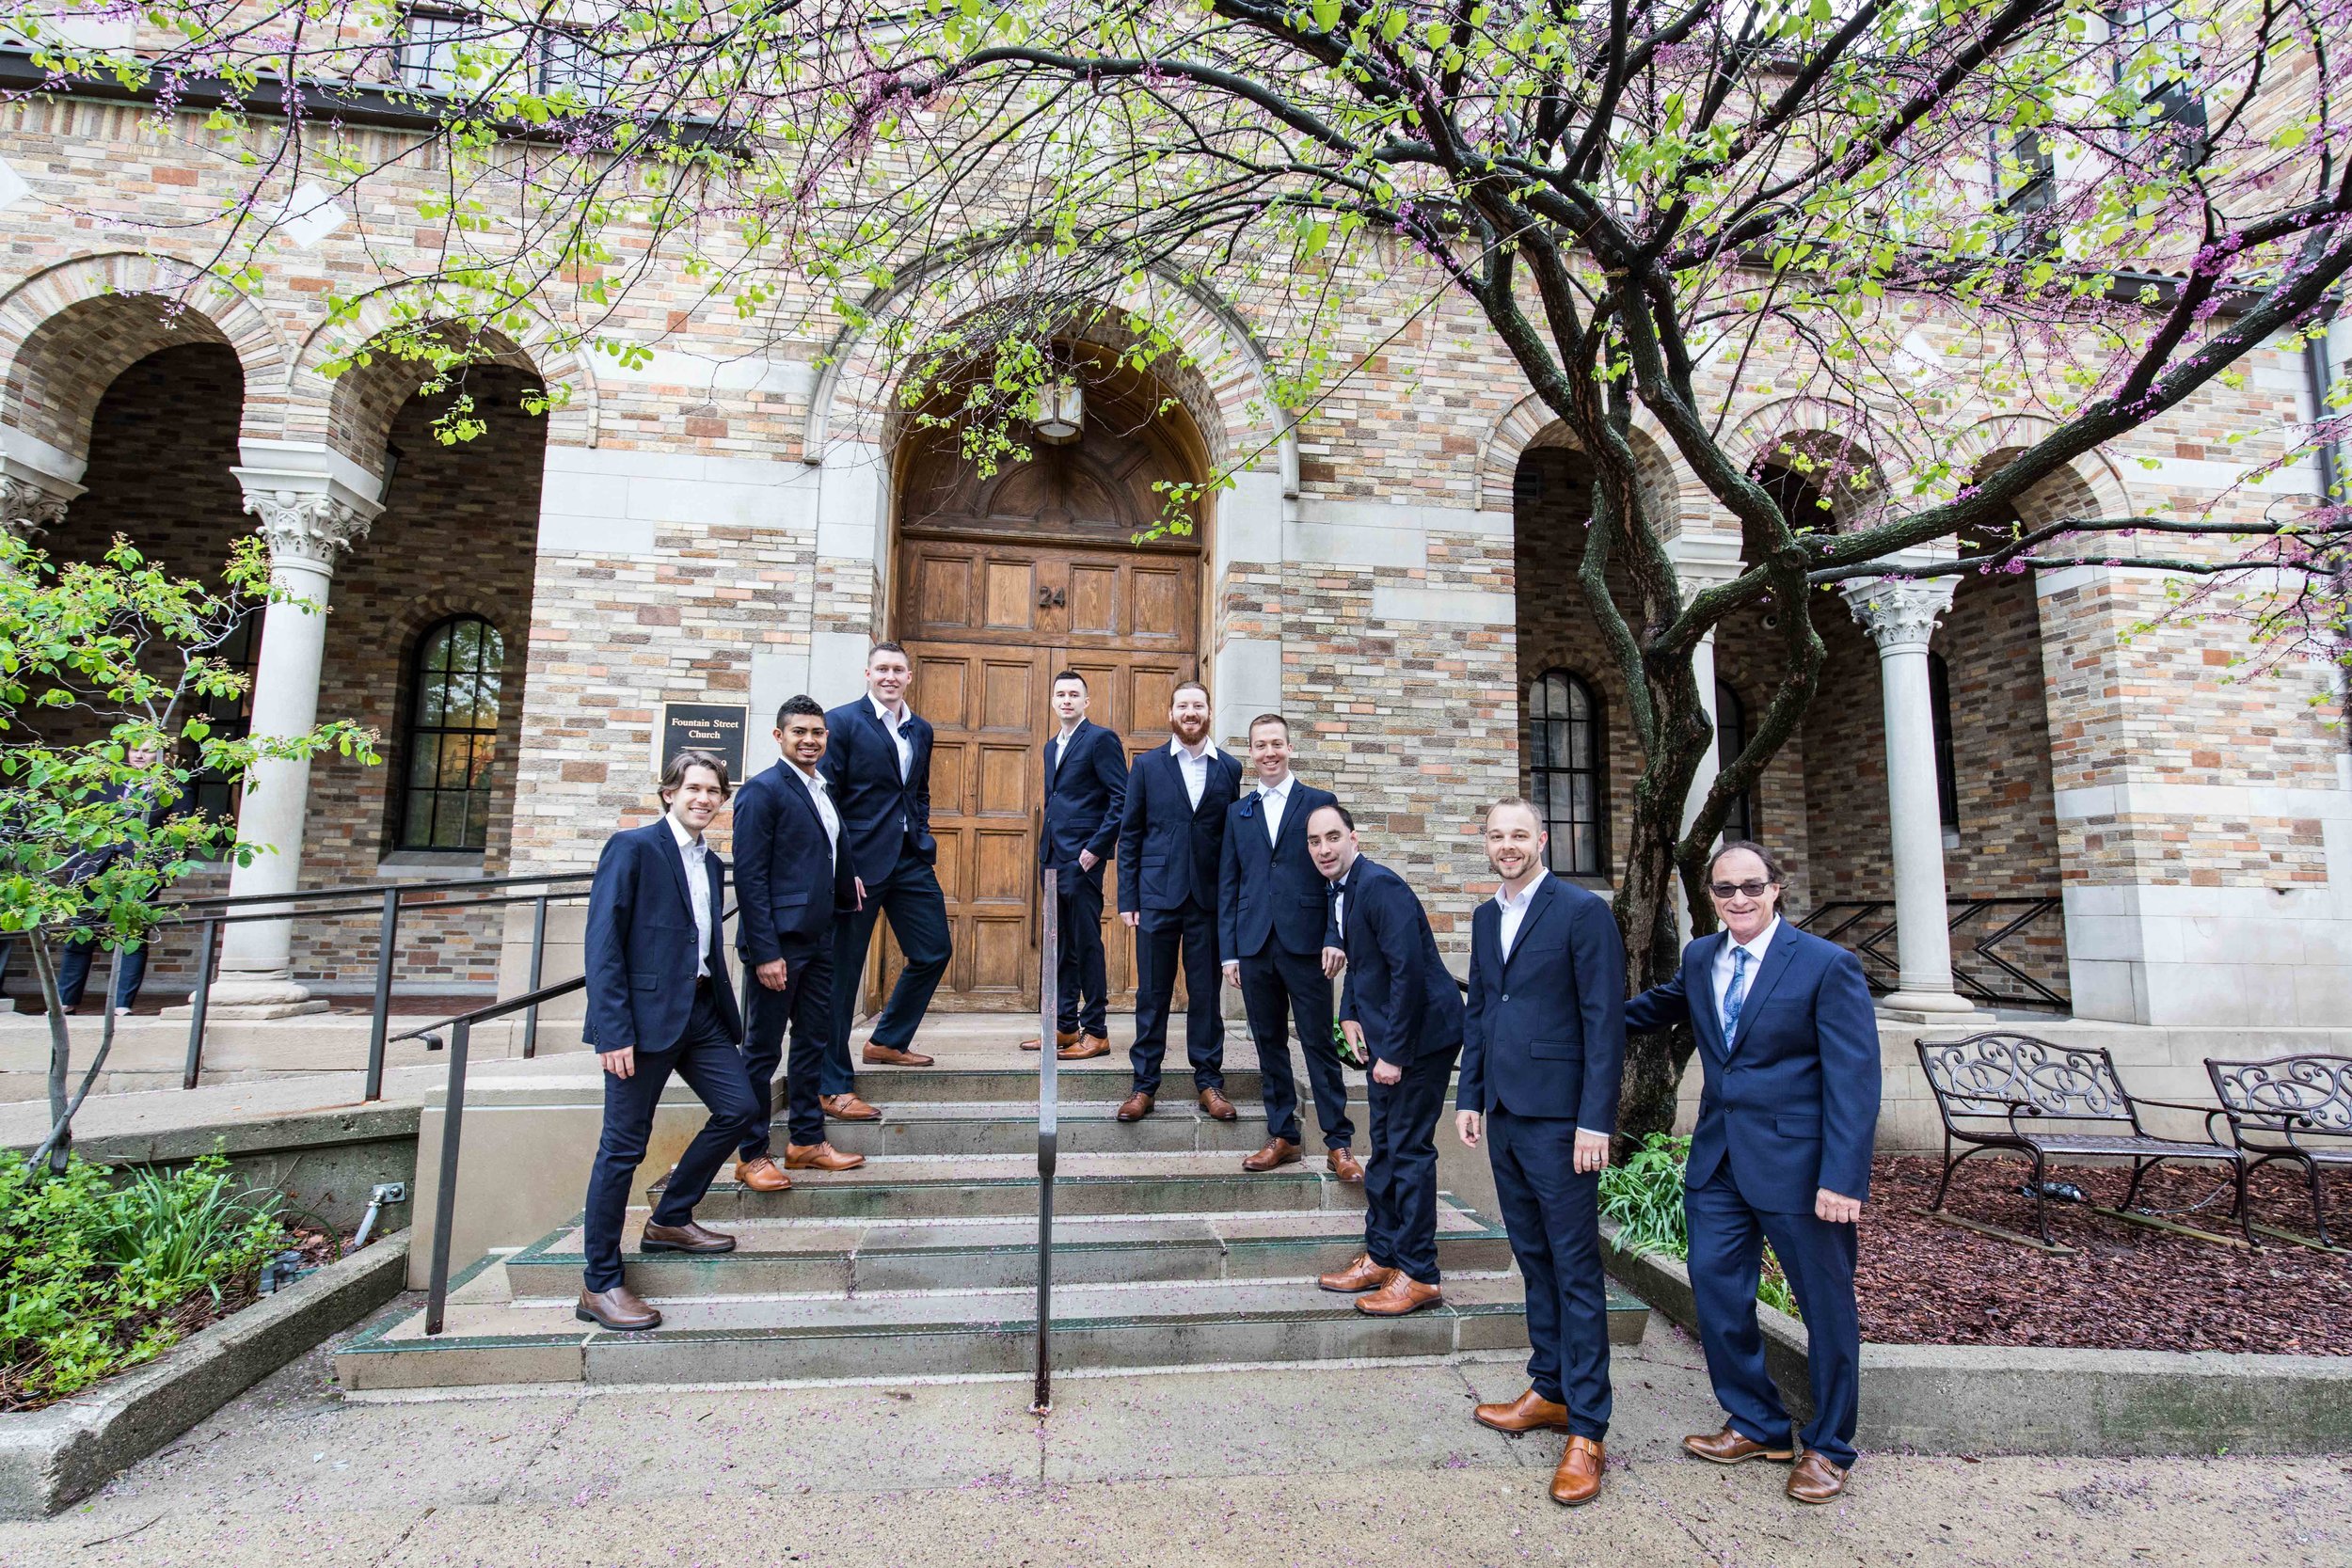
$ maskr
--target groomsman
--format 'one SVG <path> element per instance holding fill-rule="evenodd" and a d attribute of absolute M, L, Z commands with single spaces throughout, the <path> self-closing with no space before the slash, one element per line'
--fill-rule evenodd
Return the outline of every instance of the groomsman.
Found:
<path fill-rule="evenodd" d="M 1855 1459 L 1860 1338 L 1854 1288 L 1858 1222 L 1867 1195 L 1881 1092 L 1881 1063 L 1874 1008 L 1858 960 L 1842 947 L 1783 922 L 1777 912 L 1784 874 L 1767 849 L 1747 841 L 1726 841 L 1708 865 L 1709 894 L 1724 929 L 1689 943 L 1678 974 L 1627 1005 L 1626 1026 L 1638 1033 L 1691 1022 L 1705 1080 L 1685 1176 L 1690 1272 L 1710 1383 L 1728 1418 L 1719 1433 L 1684 1438 L 1686 1451 L 1716 1464 L 1797 1460 L 1785 1490 L 1798 1503 L 1825 1504 L 1840 1495 Z M 1767 1370 L 1756 1309 L 1761 1249 L 1767 1240 L 1786 1269 L 1807 1329 L 1813 1418 L 1792 1443 L 1792 1421 Z"/>
<path fill-rule="evenodd" d="M 1057 1054 L 1061 1060 L 1077 1061 L 1106 1054 L 1106 967 L 1101 928 L 1103 866 L 1116 849 L 1127 782 L 1126 755 L 1117 734 L 1087 720 L 1089 697 L 1087 682 L 1076 671 L 1064 671 L 1054 678 L 1051 700 L 1060 728 L 1042 753 L 1045 800 L 1037 856 L 1039 867 L 1057 871 L 1058 948 Z M 1041 1050 L 1041 1038 L 1024 1040 L 1023 1050 Z"/>
<path fill-rule="evenodd" d="M 746 783 L 735 800 L 733 819 L 739 956 L 751 977 L 745 1069 L 760 1111 L 738 1148 L 737 1180 L 755 1191 L 782 1191 L 792 1185 L 771 1148 L 771 1084 L 788 1022 L 792 1044 L 787 1072 L 787 1127 L 784 1168 L 850 1169 L 865 1164 L 865 1156 L 838 1151 L 826 1139 L 819 1098 L 821 1061 L 831 1031 L 834 930 L 837 913 L 854 913 L 858 900 L 848 857 L 840 847 L 842 821 L 819 766 L 827 747 L 828 726 L 824 709 L 807 695 L 795 695 L 781 705 L 774 731 L 781 760 Z"/>
<path fill-rule="evenodd" d="M 1200 1105 L 1215 1119 L 1232 1121 L 1238 1114 L 1223 1091 L 1223 1024 L 1218 1006 L 1217 910 L 1219 866 L 1227 813 L 1238 797 L 1242 765 L 1210 740 L 1211 705 L 1207 688 L 1187 680 L 1174 689 L 1169 715 L 1170 742 L 1137 756 L 1130 772 L 1119 842 L 1119 902 L 1124 923 L 1135 931 L 1137 974 L 1133 1092 L 1118 1112 L 1119 1120 L 1133 1122 L 1151 1113 L 1157 1094 L 1180 958 L 1187 990 L 1186 1047 Z"/>
<path fill-rule="evenodd" d="M 858 991 L 875 922 L 885 914 L 906 961 L 861 1057 L 868 1065 L 930 1067 L 934 1059 L 908 1049 L 953 953 L 944 897 L 935 873 L 936 843 L 930 829 L 930 771 L 933 730 L 904 701 L 912 666 L 901 645 L 881 641 L 872 647 L 866 670 L 866 695 L 826 713 L 830 739 L 821 767 L 842 821 L 858 908 L 834 929 L 833 1027 L 823 1056 L 822 1102 L 825 1113 L 842 1119 L 876 1120 L 881 1113 L 857 1097 L 848 1047 Z"/>
<path fill-rule="evenodd" d="M 1542 864 L 1548 835 L 1530 803 L 1512 798 L 1493 806 L 1484 826 L 1487 854 L 1502 886 L 1474 914 L 1456 1128 L 1465 1146 L 1486 1143 L 1505 1227 L 1526 1285 L 1531 1387 L 1514 1402 L 1478 1405 L 1475 1419 L 1506 1433 L 1552 1427 L 1571 1433 L 1549 1490 L 1553 1499 L 1572 1507 L 1591 1500 L 1599 1488 L 1612 1403 L 1604 1275 L 1598 1231 L 1598 1180 L 1609 1156 L 1622 1078 L 1626 967 L 1622 939 L 1606 901 L 1548 873 Z"/>
<path fill-rule="evenodd" d="M 1463 1006 L 1419 899 L 1397 874 L 1361 855 L 1353 818 L 1335 800 L 1313 807 L 1306 825 L 1314 865 L 1329 885 L 1330 933 L 1346 956 L 1341 1019 L 1348 1039 L 1371 1056 L 1367 1096 L 1372 1160 L 1363 1180 L 1367 1199 L 1366 1251 L 1345 1269 L 1320 1277 L 1323 1290 L 1359 1293 L 1356 1309 L 1371 1316 L 1404 1316 L 1442 1300 L 1437 1246 L 1437 1155 L 1434 1133 L 1463 1037 Z"/>
<path fill-rule="evenodd" d="M 1248 733 L 1250 758 L 1259 786 L 1228 808 L 1217 899 L 1218 944 L 1226 982 L 1240 990 L 1260 1061 L 1270 1142 L 1242 1162 L 1246 1170 L 1264 1172 L 1300 1160 L 1298 1093 L 1288 1045 L 1288 1028 L 1295 1021 L 1305 1053 L 1317 1113 L 1334 1175 L 1360 1184 L 1364 1171 L 1350 1148 L 1354 1129 L 1346 1112 L 1346 1087 L 1332 1036 L 1332 974 L 1323 961 L 1329 902 L 1307 845 L 1307 820 L 1316 808 L 1336 803 L 1334 797 L 1295 779 L 1287 720 L 1268 713 L 1252 721 Z"/>
<path fill-rule="evenodd" d="M 584 1205 L 584 1277 L 576 1315 L 610 1330 L 649 1330 L 662 1320 L 625 1284 L 619 1246 L 632 1179 L 644 1155 L 660 1095 L 673 1072 L 687 1080 L 711 1115 L 680 1157 L 642 1231 L 640 1251 L 730 1252 L 735 1239 L 695 1224 L 692 1210 L 759 1111 L 739 1049 L 744 1034 L 726 969 L 721 935 L 723 867 L 703 834 L 730 792 L 724 762 L 710 753 L 688 751 L 674 756 L 658 785 L 665 816 L 648 826 L 619 832 L 606 843 L 592 884 L 585 942 L 586 1017 L 582 1039 L 597 1049 L 606 1076 L 603 1122 Z"/>

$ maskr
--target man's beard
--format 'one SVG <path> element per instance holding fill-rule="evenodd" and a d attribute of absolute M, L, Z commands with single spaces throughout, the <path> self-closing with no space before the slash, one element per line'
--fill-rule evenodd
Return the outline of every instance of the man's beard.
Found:
<path fill-rule="evenodd" d="M 1187 747 L 1197 746 L 1207 734 L 1209 721 L 1205 717 L 1185 716 L 1172 720 L 1172 727 L 1176 735 Z"/>

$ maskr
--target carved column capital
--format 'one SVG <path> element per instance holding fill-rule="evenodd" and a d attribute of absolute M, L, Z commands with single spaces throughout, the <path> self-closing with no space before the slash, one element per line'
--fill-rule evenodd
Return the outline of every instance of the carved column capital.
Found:
<path fill-rule="evenodd" d="M 61 525 L 71 503 L 84 493 L 84 486 L 9 455 L 0 457 L 0 529 L 28 541 L 37 541 L 43 533 Z"/>
<path fill-rule="evenodd" d="M 1959 580 L 1954 577 L 1922 578 L 1878 578 L 1852 579 L 1839 586 L 1856 621 L 1867 631 L 1883 654 L 1928 648 L 1941 614 L 1950 608 Z"/>
<path fill-rule="evenodd" d="M 326 491 L 247 487 L 244 511 L 260 518 L 262 531 L 275 560 L 300 562 L 331 576 L 338 557 L 365 534 L 373 514 Z"/>

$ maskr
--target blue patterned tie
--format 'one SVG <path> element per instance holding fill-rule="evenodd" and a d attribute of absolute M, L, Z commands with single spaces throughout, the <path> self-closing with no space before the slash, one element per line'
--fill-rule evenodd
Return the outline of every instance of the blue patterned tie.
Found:
<path fill-rule="evenodd" d="M 1734 972 L 1726 990 L 1724 1003 L 1724 1037 L 1727 1051 L 1734 1042 L 1747 986 L 1747 966 L 1752 957 L 1748 949 L 1741 947 L 1735 949 Z"/>

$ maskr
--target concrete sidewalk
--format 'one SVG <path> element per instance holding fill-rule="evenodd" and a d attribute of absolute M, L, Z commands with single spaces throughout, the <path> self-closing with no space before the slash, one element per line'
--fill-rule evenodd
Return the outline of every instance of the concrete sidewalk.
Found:
<path fill-rule="evenodd" d="M 1609 1484 L 1598 1503 L 1571 1514 L 1542 1495 L 1561 1445 L 1556 1434 L 1512 1440 L 1474 1426 L 1470 1405 L 1524 1386 L 1517 1362 L 1064 1378 L 1048 1422 L 1028 1418 L 1023 1382 L 706 1391 L 653 1389 L 580 1396 L 372 1402 L 339 1400 L 326 1377 L 327 1347 L 270 1380 L 87 1502 L 54 1521 L 0 1527 L 0 1562 L 11 1564 L 827 1564 L 847 1568 L 1349 1564 L 1626 1563 L 2340 1564 L 2352 1559 L 2352 1459 L 2058 1462 L 1867 1454 L 1844 1504 L 1802 1512 L 1780 1497 L 1780 1466 L 1715 1469 L 1680 1457 L 1676 1437 L 1716 1420 L 1692 1343 L 1656 1326 L 1639 1351 L 1619 1353 Z"/>

